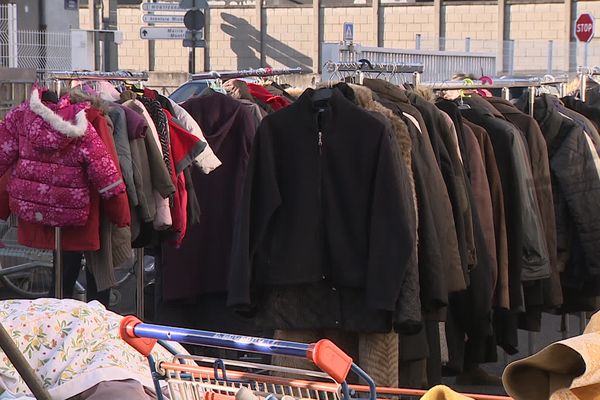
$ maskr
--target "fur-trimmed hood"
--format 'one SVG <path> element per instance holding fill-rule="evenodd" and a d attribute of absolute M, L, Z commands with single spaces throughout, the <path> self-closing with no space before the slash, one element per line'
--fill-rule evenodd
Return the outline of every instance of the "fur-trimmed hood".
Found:
<path fill-rule="evenodd" d="M 61 98 L 57 104 L 45 104 L 41 99 L 39 90 L 33 90 L 29 102 L 31 120 L 26 122 L 29 128 L 27 131 L 29 139 L 37 151 L 54 151 L 65 147 L 73 140 L 84 136 L 88 128 L 88 122 L 85 110 L 89 107 L 88 103 L 71 104 L 69 96 Z"/>

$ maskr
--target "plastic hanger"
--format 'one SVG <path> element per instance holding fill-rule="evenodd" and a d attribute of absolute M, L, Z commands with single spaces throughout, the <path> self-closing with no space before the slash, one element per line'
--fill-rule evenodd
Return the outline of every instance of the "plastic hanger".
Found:
<path fill-rule="evenodd" d="M 459 92 L 459 101 L 458 108 L 462 110 L 469 109 L 471 109 L 470 105 L 463 102 L 465 97 L 470 97 L 470 95 L 466 94 L 465 95 L 464 89 L 460 89 Z M 472 86 L 474 83 L 471 79 L 467 78 L 463 79 L 463 81 L 466 86 Z"/>

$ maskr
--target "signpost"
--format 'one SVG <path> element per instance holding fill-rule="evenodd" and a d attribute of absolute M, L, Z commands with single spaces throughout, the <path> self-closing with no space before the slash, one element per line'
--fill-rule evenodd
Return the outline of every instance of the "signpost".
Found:
<path fill-rule="evenodd" d="M 145 13 L 142 17 L 142 21 L 151 25 L 140 28 L 140 38 L 148 40 L 183 40 L 183 47 L 190 47 L 190 56 L 189 67 L 190 73 L 195 73 L 195 48 L 200 47 L 206 47 L 205 37 L 206 13 L 208 9 L 208 4 L 206 0 L 180 0 L 179 3 L 168 3 L 164 2 L 160 3 L 146 2 L 142 3 L 141 8 Z M 153 24 L 184 24 L 186 27 L 178 26 L 158 27 Z M 162 12 L 183 13 L 175 15 L 157 14 Z M 149 51 L 149 56 L 153 58 L 153 53 Z"/>
<path fill-rule="evenodd" d="M 185 39 L 186 35 L 186 28 L 182 27 L 157 27 L 154 26 L 150 27 L 140 27 L 140 38 L 150 40 L 180 40 Z"/>
<path fill-rule="evenodd" d="M 182 24 L 184 20 L 184 15 L 164 15 L 146 14 L 142 15 L 142 22 L 147 23 L 155 23 L 178 24 Z"/>
<path fill-rule="evenodd" d="M 584 43 L 584 65 L 588 67 L 588 50 L 589 42 L 593 39 L 595 32 L 595 20 L 591 13 L 581 13 L 578 17 L 575 23 L 575 35 L 579 41 Z"/>
<path fill-rule="evenodd" d="M 353 23 L 347 22 L 346 21 L 343 25 L 343 41 L 347 44 L 352 44 L 353 42 L 353 37 L 354 27 Z"/>
<path fill-rule="evenodd" d="M 142 11 L 147 12 L 162 12 L 166 11 L 173 12 L 186 12 L 186 8 L 181 8 L 178 3 L 166 3 L 142 3 Z"/>

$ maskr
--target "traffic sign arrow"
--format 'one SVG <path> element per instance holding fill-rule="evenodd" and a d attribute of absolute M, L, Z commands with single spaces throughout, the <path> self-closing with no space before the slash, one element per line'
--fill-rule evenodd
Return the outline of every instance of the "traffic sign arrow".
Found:
<path fill-rule="evenodd" d="M 173 40 L 177 39 L 179 40 L 185 38 L 187 29 L 184 27 L 156 27 L 144 27 L 140 28 L 140 39 L 157 40 Z"/>

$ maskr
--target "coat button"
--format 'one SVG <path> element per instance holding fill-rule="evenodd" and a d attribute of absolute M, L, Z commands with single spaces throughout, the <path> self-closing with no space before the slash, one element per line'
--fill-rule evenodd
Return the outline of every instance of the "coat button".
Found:
<path fill-rule="evenodd" d="M 324 275 L 322 275 L 322 280 L 325 280 L 326 278 L 326 276 Z"/>
<path fill-rule="evenodd" d="M 335 325 L 339 326 L 340 325 L 340 321 L 336 320 L 335 323 Z"/>
<path fill-rule="evenodd" d="M 332 287 L 331 289 L 334 293 L 335 291 L 336 293 L 337 289 L 336 287 Z"/>

